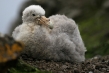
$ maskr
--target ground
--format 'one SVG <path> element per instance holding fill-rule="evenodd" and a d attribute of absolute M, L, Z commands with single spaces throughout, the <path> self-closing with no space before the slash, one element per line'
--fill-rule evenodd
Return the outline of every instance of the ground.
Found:
<path fill-rule="evenodd" d="M 98 56 L 97 56 L 93 58 L 89 59 L 88 59 L 85 61 L 81 63 L 75 63 L 63 62 L 59 62 L 49 61 L 41 60 L 39 61 L 35 60 L 28 58 L 30 59 L 25 59 L 24 61 L 32 66 L 33 66 L 39 69 L 40 70 L 44 70 L 49 71 L 53 73 L 109 73 L 109 55 L 105 56 L 102 57 Z"/>

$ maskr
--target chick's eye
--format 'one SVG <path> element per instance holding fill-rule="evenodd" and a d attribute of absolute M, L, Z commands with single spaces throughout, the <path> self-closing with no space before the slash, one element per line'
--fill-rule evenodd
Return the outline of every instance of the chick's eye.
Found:
<path fill-rule="evenodd" d="M 37 16 L 34 14 L 32 14 L 32 16 Z"/>

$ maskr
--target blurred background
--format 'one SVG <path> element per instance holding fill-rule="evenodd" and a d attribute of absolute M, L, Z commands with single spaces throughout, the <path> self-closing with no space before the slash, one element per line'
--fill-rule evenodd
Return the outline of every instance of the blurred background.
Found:
<path fill-rule="evenodd" d="M 52 15 L 59 14 L 63 14 L 70 18 L 74 19 L 78 25 L 80 30 L 80 32 L 84 42 L 87 49 L 86 56 L 86 58 L 90 58 L 94 56 L 101 55 L 101 56 L 109 54 L 109 0 L 11 0 L 9 1 L 5 0 L 1 0 L 0 3 L 0 32 L 4 34 L 7 34 L 11 35 L 13 30 L 14 30 L 16 26 L 20 25 L 22 22 L 22 11 L 28 6 L 33 4 L 40 5 L 44 8 L 46 12 L 46 16 L 48 17 Z"/>

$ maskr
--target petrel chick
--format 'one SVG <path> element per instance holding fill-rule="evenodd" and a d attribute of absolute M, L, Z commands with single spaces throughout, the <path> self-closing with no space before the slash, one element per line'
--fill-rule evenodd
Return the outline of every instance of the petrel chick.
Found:
<path fill-rule="evenodd" d="M 27 56 L 35 59 L 46 60 L 62 61 L 77 62 L 81 62 L 85 60 L 85 53 L 86 49 L 84 45 L 83 41 L 80 35 L 80 33 L 78 27 L 75 22 L 75 21 L 69 18 L 68 18 L 64 15 L 55 15 L 51 16 L 48 18 L 45 17 L 45 11 L 41 6 L 37 5 L 30 5 L 30 6 L 26 8 L 23 12 L 23 17 L 22 15 L 23 23 L 21 25 L 17 26 L 13 32 L 12 36 L 17 40 L 23 42 L 25 46 L 25 50 L 21 53 L 26 55 L 28 55 Z"/>

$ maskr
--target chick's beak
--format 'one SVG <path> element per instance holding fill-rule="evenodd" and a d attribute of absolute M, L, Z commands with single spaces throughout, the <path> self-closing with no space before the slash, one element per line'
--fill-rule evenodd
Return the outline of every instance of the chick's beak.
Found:
<path fill-rule="evenodd" d="M 50 21 L 50 19 L 45 17 L 46 16 L 41 16 L 41 18 L 47 20 L 45 21 Z"/>
<path fill-rule="evenodd" d="M 42 24 L 46 24 L 44 25 L 49 24 L 47 23 L 51 20 L 45 17 L 46 16 L 41 16 L 40 21 L 41 19 L 40 23 Z"/>
<path fill-rule="evenodd" d="M 47 26 L 51 29 L 54 27 L 51 25 L 50 19 L 45 17 L 46 16 L 41 16 L 39 20 L 39 24 Z"/>

